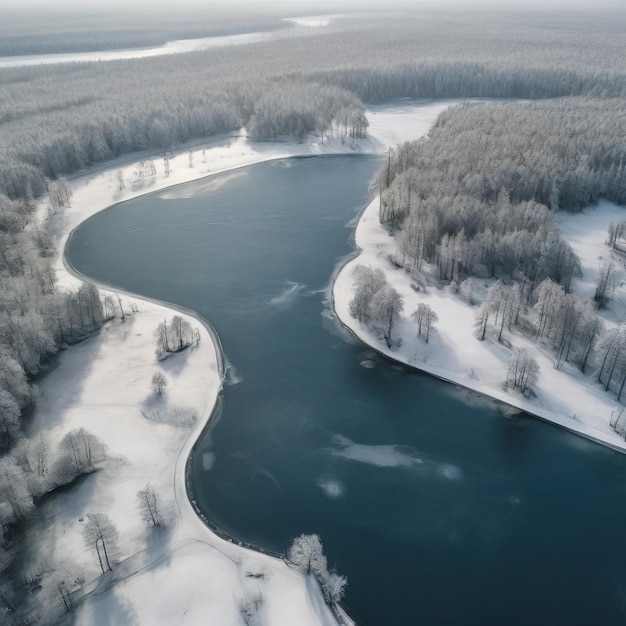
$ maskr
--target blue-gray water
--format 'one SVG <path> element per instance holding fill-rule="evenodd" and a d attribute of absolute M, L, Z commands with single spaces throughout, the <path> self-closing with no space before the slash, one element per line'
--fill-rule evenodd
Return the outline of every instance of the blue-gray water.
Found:
<path fill-rule="evenodd" d="M 206 515 L 234 537 L 282 552 L 300 532 L 320 533 L 330 562 L 349 578 L 346 599 L 349 610 L 364 626 L 399 624 L 556 625 L 623 624 L 626 617 L 626 457 L 524 416 L 508 417 L 488 401 L 476 402 L 462 390 L 381 359 L 340 331 L 329 315 L 324 293 L 337 261 L 351 251 L 349 223 L 369 199 L 368 185 L 379 163 L 375 158 L 327 157 L 286 160 L 261 164 L 127 202 L 87 220 L 75 233 L 67 249 L 70 262 L 81 272 L 103 282 L 195 309 L 215 324 L 237 383 L 224 388 L 222 417 L 213 424 L 193 460 L 192 479 L 195 498 Z"/>

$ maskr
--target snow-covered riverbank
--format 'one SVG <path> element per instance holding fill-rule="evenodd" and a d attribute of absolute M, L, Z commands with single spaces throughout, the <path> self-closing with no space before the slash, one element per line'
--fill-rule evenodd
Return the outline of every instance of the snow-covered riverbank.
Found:
<path fill-rule="evenodd" d="M 40 398 L 32 420 L 32 431 L 44 433 L 52 450 L 69 430 L 82 427 L 96 435 L 106 446 L 108 459 L 100 470 L 76 486 L 48 500 L 31 536 L 32 570 L 67 568 L 87 581 L 78 595 L 77 624 L 195 624 L 210 621 L 225 625 L 241 623 L 244 610 L 250 612 L 255 623 L 272 624 L 330 625 L 337 623 L 316 585 L 278 559 L 252 552 L 216 537 L 197 517 L 185 490 L 185 464 L 194 443 L 211 415 L 222 384 L 218 353 L 208 330 L 193 316 L 185 315 L 202 336 L 199 345 L 160 362 L 156 360 L 153 333 L 160 321 L 176 313 L 170 307 L 121 293 L 126 319 L 109 322 L 96 335 L 60 354 L 53 370 L 39 381 Z M 169 158 L 169 175 L 162 157 L 135 163 L 124 162 L 72 179 L 72 207 L 46 218 L 45 203 L 40 208 L 42 219 L 47 219 L 56 249 L 63 250 L 73 229 L 86 218 L 117 202 L 216 173 L 271 159 L 302 155 L 381 151 L 381 143 L 369 139 L 354 147 L 339 141 L 326 142 L 253 144 L 244 137 L 228 138 L 180 152 Z M 119 563 L 110 574 L 100 577 L 96 553 L 86 548 L 81 533 L 89 514 L 106 513 L 119 531 Z M 141 517 L 135 495 L 149 483 L 157 494 L 168 526 L 163 530 L 149 528 Z M 80 283 L 60 254 L 54 265 L 60 287 L 71 289 Z M 168 383 L 162 398 L 157 398 L 150 385 L 154 371 L 162 371 Z M 196 415 L 193 427 L 169 423 L 174 415 Z"/>
<path fill-rule="evenodd" d="M 361 253 L 340 270 L 333 286 L 335 309 L 339 319 L 363 341 L 389 357 L 441 378 L 487 395 L 596 441 L 625 452 L 626 444 L 609 426 L 611 417 L 622 408 L 612 393 L 608 395 L 592 376 L 585 376 L 568 363 L 555 370 L 555 356 L 518 334 L 506 335 L 511 347 L 489 341 L 479 342 L 474 335 L 476 306 L 472 306 L 446 288 L 423 285 L 416 291 L 408 274 L 388 260 L 397 256 L 396 242 L 378 222 L 379 202 L 375 198 L 364 211 L 356 228 L 355 241 Z M 623 219 L 623 209 L 602 201 L 597 208 L 588 208 L 583 214 L 559 214 L 559 229 L 581 260 L 583 277 L 573 283 L 573 290 L 582 297 L 592 297 L 598 270 L 610 256 L 610 251 L 604 244 L 609 224 Z M 393 335 L 402 345 L 390 348 L 349 314 L 349 303 L 353 295 L 354 283 L 353 270 L 359 264 L 382 270 L 388 281 L 404 298 L 404 310 L 394 329 Z M 512 347 L 526 348 L 534 356 L 541 369 L 535 397 L 529 400 L 515 392 L 507 393 L 503 389 Z M 418 337 L 415 323 L 409 319 L 419 303 L 429 304 L 439 317 L 428 344 Z M 620 262 L 617 288 L 613 304 L 603 315 L 607 327 L 622 321 L 626 310 L 625 272 Z M 406 141 L 427 134 L 430 120 L 424 118 L 425 126 L 406 126 L 400 129 L 400 135 Z M 493 281 L 476 281 L 477 291 L 485 291 Z"/>

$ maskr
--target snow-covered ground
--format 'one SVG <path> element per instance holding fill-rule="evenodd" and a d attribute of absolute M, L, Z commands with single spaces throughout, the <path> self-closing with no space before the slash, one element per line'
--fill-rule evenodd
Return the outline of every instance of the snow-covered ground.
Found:
<path fill-rule="evenodd" d="M 375 198 L 361 215 L 356 231 L 356 243 L 361 252 L 339 272 L 333 287 L 336 313 L 342 322 L 364 341 L 388 356 L 427 372 L 500 400 L 592 439 L 626 452 L 626 444 L 608 425 L 613 412 L 621 408 L 613 394 L 605 393 L 592 376 L 585 376 L 567 363 L 556 370 L 554 356 L 518 334 L 508 334 L 507 339 L 513 346 L 527 348 L 539 364 L 540 376 L 535 398 L 527 399 L 516 392 L 507 393 L 503 389 L 512 348 L 488 340 L 481 342 L 474 337 L 474 322 L 476 309 L 445 288 L 422 286 L 416 291 L 408 274 L 387 260 L 396 256 L 395 240 L 381 227 L 378 219 L 379 201 Z M 573 283 L 573 291 L 584 297 L 592 297 L 598 271 L 612 254 L 605 244 L 609 223 L 624 219 L 624 208 L 603 202 L 579 214 L 560 213 L 558 222 L 561 232 L 580 258 L 584 276 Z M 390 348 L 349 315 L 349 303 L 353 294 L 353 269 L 357 264 L 382 269 L 389 283 L 404 297 L 404 311 L 394 328 L 393 337 L 401 340 L 401 346 Z M 398 140 L 414 139 L 426 134 L 438 112 L 434 105 L 421 110 L 421 120 L 397 127 L 395 123 L 384 121 L 380 136 L 392 146 Z M 622 261 L 617 259 L 618 277 L 615 299 L 603 317 L 608 325 L 623 321 L 626 313 L 626 274 Z M 439 318 L 428 344 L 417 337 L 415 324 L 410 318 L 418 303 L 429 303 Z M 394 108 L 385 107 L 369 119 L 375 122 L 378 116 L 394 115 Z M 476 289 L 485 291 L 491 282 L 476 280 Z M 400 107 L 398 121 L 404 118 Z"/>

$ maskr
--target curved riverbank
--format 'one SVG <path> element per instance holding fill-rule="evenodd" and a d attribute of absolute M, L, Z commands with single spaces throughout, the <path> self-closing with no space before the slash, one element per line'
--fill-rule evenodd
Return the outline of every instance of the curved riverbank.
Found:
<path fill-rule="evenodd" d="M 335 625 L 336 620 L 323 601 L 319 589 L 279 559 L 247 550 L 208 530 L 187 496 L 187 467 L 192 450 L 215 413 L 225 371 L 219 338 L 208 321 L 191 311 L 100 285 L 101 289 L 121 296 L 126 317 L 108 322 L 100 333 L 59 355 L 59 366 L 40 384 L 41 398 L 33 420 L 35 429 L 47 430 L 54 445 L 72 428 L 85 427 L 102 440 L 115 463 L 109 462 L 82 487 L 67 494 L 42 516 L 34 553 L 56 564 L 61 553 L 64 561 L 82 569 L 95 582 L 84 586 L 75 610 L 81 623 L 97 624 L 101 613 L 115 613 L 115 604 L 121 597 L 140 617 L 141 623 L 172 623 L 176 611 L 185 616 L 182 623 L 195 623 L 201 614 L 218 614 L 220 623 L 237 623 L 242 604 L 252 603 L 269 624 Z M 128 199 L 204 177 L 217 173 L 272 159 L 346 152 L 346 146 L 335 144 L 278 144 L 255 146 L 242 137 L 192 153 L 196 168 L 182 164 L 190 161 L 187 150 L 170 159 L 169 177 L 158 162 L 156 176 L 145 177 L 138 162 L 73 180 L 73 206 L 48 218 L 56 248 L 64 251 L 76 227 L 89 216 Z M 113 590 L 99 594 L 97 565 L 82 547 L 81 522 L 77 520 L 103 508 L 121 532 L 119 562 L 112 574 Z M 152 333 L 158 323 L 176 312 L 202 327 L 200 344 L 158 363 L 155 358 Z M 165 510 L 168 529 L 153 536 L 134 507 L 136 492 L 150 482 Z M 73 290 L 83 277 L 60 254 L 55 267 L 60 287 Z M 195 417 L 192 429 L 145 418 L 151 414 L 176 413 L 180 407 Z M 169 383 L 162 399 L 157 401 L 149 391 L 150 376 L 154 368 L 162 369 Z M 181 582 L 171 585 L 172 571 Z M 367 141 L 363 151 L 375 151 Z M 167 607 L 158 601 L 159 597 L 167 598 Z M 126 183 L 120 190 L 119 175 Z"/>
<path fill-rule="evenodd" d="M 511 337 L 512 344 L 528 348 L 540 362 L 541 376 L 536 398 L 529 399 L 502 390 L 510 351 L 501 344 L 494 345 L 488 341 L 480 342 L 473 337 L 473 324 L 475 309 L 447 290 L 421 285 L 419 292 L 414 288 L 409 275 L 388 260 L 396 255 L 395 241 L 378 222 L 379 200 L 375 199 L 364 209 L 355 231 L 355 246 L 359 252 L 340 269 L 332 287 L 334 308 L 340 322 L 362 341 L 386 357 L 519 409 L 535 417 L 557 425 L 583 437 L 621 452 L 626 452 L 626 443 L 608 426 L 611 415 L 621 407 L 588 377 L 577 374 L 570 367 L 567 373 L 554 369 L 550 355 L 522 337 Z M 358 265 L 365 265 L 382 270 L 388 281 L 404 297 L 405 313 L 396 325 L 395 336 L 402 344 L 391 349 L 349 314 L 349 304 L 355 287 L 351 271 Z M 419 301 L 429 303 L 441 319 L 429 344 L 419 341 L 409 317 Z"/>

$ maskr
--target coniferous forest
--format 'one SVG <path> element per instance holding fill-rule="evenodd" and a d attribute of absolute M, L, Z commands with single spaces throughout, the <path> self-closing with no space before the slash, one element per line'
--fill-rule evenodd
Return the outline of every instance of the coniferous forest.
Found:
<path fill-rule="evenodd" d="M 357 138 L 366 136 L 366 105 L 401 98 L 484 98 L 493 102 L 457 104 L 442 115 L 427 138 L 391 150 L 380 173 L 381 221 L 398 240 L 398 264 L 415 273 L 425 262 L 436 266 L 440 281 L 458 284 L 475 275 L 501 279 L 482 311 L 485 328 L 490 317 L 511 324 L 530 324 L 538 339 L 552 344 L 560 360 L 569 360 L 584 371 L 597 345 L 603 385 L 620 395 L 626 379 L 626 341 L 604 333 L 591 305 L 569 295 L 570 281 L 580 271 L 576 257 L 556 229 L 554 213 L 559 210 L 578 211 L 602 198 L 626 205 L 626 10 L 525 13 L 500 9 L 487 14 L 435 12 L 346 16 L 327 29 L 299 37 L 288 37 L 289 27 L 268 12 L 252 17 L 233 16 L 204 26 L 195 18 L 166 24 L 155 19 L 143 31 L 138 20 L 121 30 L 111 20 L 101 29 L 96 20 L 45 34 L 9 19 L 0 29 L 0 56 L 156 45 L 171 39 L 275 29 L 285 31 L 279 40 L 161 57 L 92 63 L 76 63 L 0 69 L 0 459 L 0 615 L 21 624 L 19 595 L 8 575 L 15 560 L 18 535 L 39 497 L 89 471 L 104 453 L 88 432 L 73 432 L 58 452 L 49 452 L 42 441 L 24 438 L 21 415 L 35 401 L 32 385 L 46 360 L 59 350 L 88 336 L 117 311 L 114 301 L 103 302 L 93 284 L 68 293 L 57 288 L 51 262 L 55 255 L 45 227 L 35 216 L 37 203 L 45 200 L 51 212 L 61 212 L 73 201 L 66 178 L 86 168 L 138 151 L 163 152 L 189 142 L 246 130 L 253 140 L 303 139 L 311 133 L 323 139 L 341 125 Z M 87 458 L 73 453 L 78 446 L 90 451 Z M 608 287 L 595 303 L 601 306 Z"/>

